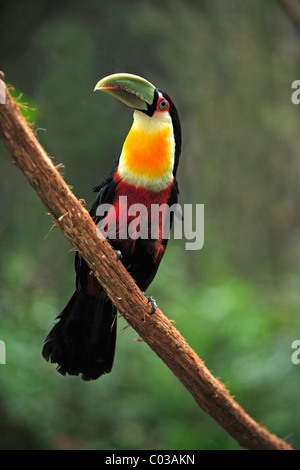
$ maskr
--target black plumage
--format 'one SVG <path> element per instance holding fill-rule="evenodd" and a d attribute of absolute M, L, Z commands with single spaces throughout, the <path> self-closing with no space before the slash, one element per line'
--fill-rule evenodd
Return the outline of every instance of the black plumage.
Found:
<path fill-rule="evenodd" d="M 83 380 L 93 380 L 110 371 L 113 364 L 116 340 L 117 316 L 116 309 L 96 279 L 85 261 L 76 253 L 75 261 L 76 281 L 76 290 L 67 305 L 57 318 L 57 322 L 47 336 L 42 353 L 45 360 L 58 364 L 57 371 L 64 375 L 81 375 Z M 124 240 L 116 238 L 108 240 L 115 250 L 120 250 L 122 255 L 121 261 L 137 283 L 138 287 L 144 292 L 150 285 L 155 275 L 168 242 L 168 238 L 161 239 L 158 247 L 157 240 L 139 238 L 133 241 L 128 238 Z M 111 173 L 105 181 L 94 189 L 97 194 L 90 211 L 91 216 L 98 225 L 102 218 L 97 215 L 97 208 L 102 204 L 115 204 L 116 196 L 122 183 L 116 176 L 118 169 L 119 158 Z M 181 146 L 181 134 L 179 118 L 175 107 L 168 96 L 164 94 L 169 103 L 175 141 L 175 150 L 173 172 L 174 177 L 167 198 L 164 202 L 171 206 L 177 202 L 178 192 L 176 173 Z M 151 117 L 156 106 L 159 90 L 156 90 L 155 99 L 152 106 L 148 106 L 146 113 Z M 143 192 L 142 190 L 139 203 L 143 201 Z M 137 187 L 136 194 L 140 194 Z M 172 216 L 169 223 L 172 224 Z"/>

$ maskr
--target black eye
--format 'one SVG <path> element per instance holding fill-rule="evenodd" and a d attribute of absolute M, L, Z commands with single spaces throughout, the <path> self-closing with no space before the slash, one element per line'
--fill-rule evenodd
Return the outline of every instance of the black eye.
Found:
<path fill-rule="evenodd" d="M 165 100 L 161 100 L 159 104 L 160 109 L 164 110 L 165 109 L 168 107 L 168 102 Z"/>

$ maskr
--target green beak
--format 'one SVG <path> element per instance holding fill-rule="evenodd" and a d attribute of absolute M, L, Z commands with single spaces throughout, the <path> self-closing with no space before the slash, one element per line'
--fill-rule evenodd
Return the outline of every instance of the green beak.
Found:
<path fill-rule="evenodd" d="M 127 105 L 135 109 L 142 110 L 147 110 L 149 105 L 153 104 L 155 92 L 155 87 L 148 81 L 136 75 L 129 74 L 123 73 L 125 74 L 114 74 L 106 77 L 99 81 L 93 91 L 100 90 L 111 94 Z"/>

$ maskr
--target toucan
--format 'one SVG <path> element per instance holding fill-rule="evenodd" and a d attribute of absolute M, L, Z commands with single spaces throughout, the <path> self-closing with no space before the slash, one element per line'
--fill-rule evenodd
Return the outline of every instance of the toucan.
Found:
<path fill-rule="evenodd" d="M 108 93 L 134 109 L 132 126 L 125 140 L 120 155 L 108 177 L 94 189 L 97 194 L 90 210 L 90 215 L 119 255 L 120 259 L 144 294 L 155 276 L 170 237 L 162 224 L 172 225 L 173 215 L 164 218 L 159 215 L 156 220 L 157 228 L 154 236 L 150 228 L 152 218 L 140 218 L 134 233 L 126 231 L 133 219 L 129 209 L 136 204 L 142 205 L 149 211 L 154 205 L 170 208 L 178 201 L 178 186 L 176 174 L 181 148 L 181 128 L 178 113 L 168 94 L 140 76 L 126 73 L 108 75 L 97 83 L 95 89 Z M 76 282 L 76 290 L 69 302 L 57 318 L 57 321 L 45 340 L 42 355 L 46 360 L 57 364 L 57 370 L 63 375 L 79 375 L 84 380 L 94 380 L 111 371 L 115 353 L 117 318 L 117 310 L 85 261 L 76 252 L 75 260 Z M 109 226 L 113 215 L 115 219 L 114 231 Z M 155 300 L 149 297 L 155 311 Z M 100 210 L 103 206 L 110 208 L 104 212 Z M 126 200 L 126 214 L 124 202 Z"/>

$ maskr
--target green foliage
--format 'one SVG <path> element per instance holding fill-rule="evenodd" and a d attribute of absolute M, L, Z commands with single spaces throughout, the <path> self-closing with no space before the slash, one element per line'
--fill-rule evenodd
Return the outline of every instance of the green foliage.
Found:
<path fill-rule="evenodd" d="M 13 87 L 9 87 L 9 90 L 10 94 L 17 104 L 23 116 L 24 116 L 28 123 L 34 124 L 38 116 L 38 109 L 37 107 L 29 97 L 25 96 L 18 90 L 17 90 Z"/>
<path fill-rule="evenodd" d="M 91 189 L 107 175 L 118 155 L 132 119 L 131 111 L 108 96 L 92 93 L 99 78 L 115 72 L 137 73 L 166 90 L 176 102 L 182 122 L 184 142 L 178 177 L 180 184 L 180 203 L 205 203 L 205 246 L 200 252 L 185 252 L 184 242 L 172 241 L 149 292 L 213 373 L 222 380 L 241 405 L 257 420 L 299 449 L 300 443 L 299 367 L 291 362 L 291 343 L 299 337 L 299 268 L 300 264 L 299 211 L 299 109 L 291 103 L 291 82 L 299 78 L 298 54 L 299 37 L 276 2 L 217 0 L 198 2 L 173 0 L 164 2 L 120 2 L 65 2 L 54 10 L 50 2 L 32 0 L 29 7 L 12 0 L 1 2 L 0 28 L 2 63 L 8 82 L 25 92 L 19 102 L 27 120 L 36 123 L 38 138 L 57 163 L 64 163 L 64 177 L 79 198 L 85 198 L 89 208 L 93 197 Z M 238 449 L 237 443 L 197 406 L 193 399 L 166 367 L 145 344 L 135 341 L 137 334 L 119 318 L 116 359 L 112 373 L 95 382 L 87 383 L 72 377 L 63 378 L 40 357 L 44 338 L 74 290 L 73 255 L 70 245 L 55 228 L 51 231 L 52 221 L 22 174 L 16 170 L 4 148 L 0 147 L 1 235 L 0 272 L 0 339 L 6 342 L 6 365 L 0 365 L 0 414 L 1 448 L 100 449 Z"/>

